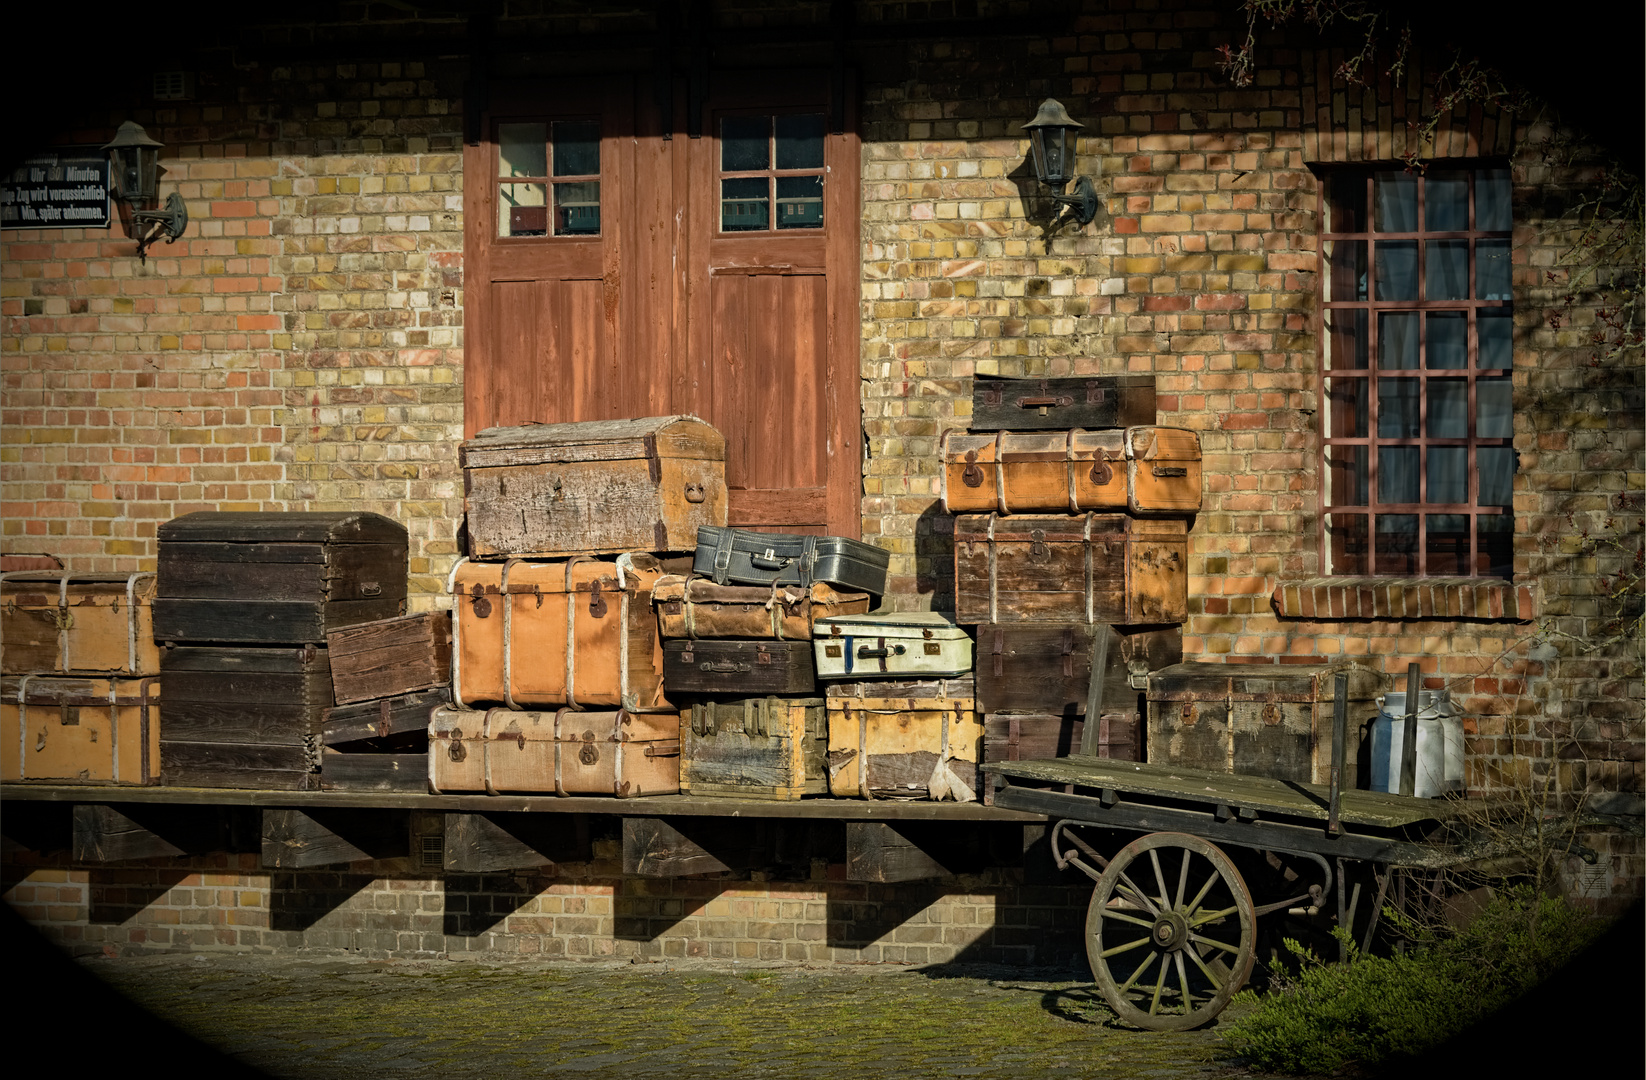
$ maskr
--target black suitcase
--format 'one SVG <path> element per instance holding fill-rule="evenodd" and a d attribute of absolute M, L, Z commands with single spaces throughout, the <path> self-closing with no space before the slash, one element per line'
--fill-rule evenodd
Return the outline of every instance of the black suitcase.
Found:
<path fill-rule="evenodd" d="M 714 579 L 716 584 L 793 585 L 805 588 L 818 581 L 878 595 L 884 594 L 890 555 L 885 549 L 843 537 L 758 532 L 712 526 L 700 526 L 692 572 Z"/>
<path fill-rule="evenodd" d="M 974 377 L 972 431 L 1025 431 L 1116 428 L 1157 424 L 1155 379 L 1152 375 L 1092 376 L 1041 379 L 1011 379 L 979 375 Z"/>
<path fill-rule="evenodd" d="M 727 695 L 741 698 L 769 694 L 812 694 L 817 686 L 812 643 L 718 639 L 714 640 L 672 640 L 664 642 L 664 689 L 671 697 L 677 693 Z"/>

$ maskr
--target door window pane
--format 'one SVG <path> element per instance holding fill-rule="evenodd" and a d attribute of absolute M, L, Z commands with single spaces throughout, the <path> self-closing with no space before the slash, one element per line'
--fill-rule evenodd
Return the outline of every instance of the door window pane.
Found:
<path fill-rule="evenodd" d="M 1512 367 L 1513 326 L 1512 312 L 1507 309 L 1480 309 L 1477 314 L 1476 328 L 1478 341 L 1477 366 L 1482 368 L 1507 369 Z"/>
<path fill-rule="evenodd" d="M 600 124 L 593 121 L 577 121 L 573 122 L 556 122 L 553 126 L 554 141 L 553 146 L 554 176 L 593 176 L 599 173 Z"/>
<path fill-rule="evenodd" d="M 498 125 L 499 178 L 520 177 L 547 177 L 547 125 L 543 123 L 510 123 Z"/>
<path fill-rule="evenodd" d="M 1480 377 L 1476 382 L 1476 434 L 1482 438 L 1509 438 L 1513 437 L 1512 402 L 1512 382 L 1509 376 Z"/>
<path fill-rule="evenodd" d="M 1379 501 L 1385 503 L 1417 503 L 1420 497 L 1419 469 L 1420 451 L 1418 447 L 1397 447 L 1383 446 L 1378 448 L 1377 458 L 1378 478 L 1377 488 Z"/>
<path fill-rule="evenodd" d="M 555 235 L 597 235 L 600 230 L 600 185 L 598 181 L 554 184 L 556 213 L 555 224 Z"/>
<path fill-rule="evenodd" d="M 1425 345 L 1426 368 L 1434 369 L 1462 369 L 1468 366 L 1467 316 L 1465 312 L 1430 312 L 1425 317 L 1426 340 Z"/>
<path fill-rule="evenodd" d="M 722 207 L 721 229 L 725 231 L 740 231 L 763 230 L 769 228 L 769 195 L 768 180 L 763 177 L 750 178 L 727 178 L 722 180 Z"/>
<path fill-rule="evenodd" d="M 1479 298 L 1484 300 L 1507 301 L 1511 299 L 1512 281 L 1512 270 L 1509 240 L 1480 240 L 1476 246 L 1476 291 Z"/>
<path fill-rule="evenodd" d="M 1417 232 L 1417 175 L 1403 171 L 1379 171 L 1374 178 L 1375 227 L 1378 232 Z"/>
<path fill-rule="evenodd" d="M 1384 241 L 1377 244 L 1375 250 L 1376 301 L 1418 300 L 1418 242 L 1414 240 Z"/>
<path fill-rule="evenodd" d="M 823 223 L 823 204 L 822 199 L 823 179 L 821 175 L 776 178 L 777 210 L 777 229 L 820 228 Z"/>
<path fill-rule="evenodd" d="M 776 168 L 781 170 L 804 169 L 821 169 L 824 164 L 824 117 L 821 113 L 777 116 L 775 126 Z"/>
<path fill-rule="evenodd" d="M 1435 378 L 1427 380 L 1427 434 L 1429 438 L 1462 439 L 1468 437 L 1468 380 L 1461 378 Z"/>
<path fill-rule="evenodd" d="M 721 170 L 730 172 L 764 170 L 770 166 L 770 154 L 771 116 L 727 117 L 721 120 Z"/>
<path fill-rule="evenodd" d="M 1427 242 L 1425 300 L 1459 300 L 1468 298 L 1468 241 L 1456 240 Z"/>
<path fill-rule="evenodd" d="M 500 186 L 498 234 L 504 237 L 530 237 L 548 235 L 546 187 L 543 183 L 531 184 L 504 184 Z"/>
<path fill-rule="evenodd" d="M 1511 193 L 1509 169 L 1502 168 L 1476 170 L 1476 189 L 1475 228 L 1480 231 L 1509 232 L 1512 228 Z"/>
<path fill-rule="evenodd" d="M 1427 174 L 1423 192 L 1424 202 L 1425 231 L 1446 232 L 1464 231 L 1468 229 L 1468 198 L 1469 176 L 1468 172 L 1432 170 Z"/>
<path fill-rule="evenodd" d="M 1379 314 L 1379 344 L 1378 348 L 1379 368 L 1386 370 L 1414 370 L 1418 368 L 1419 346 L 1419 315 L 1416 311 Z"/>

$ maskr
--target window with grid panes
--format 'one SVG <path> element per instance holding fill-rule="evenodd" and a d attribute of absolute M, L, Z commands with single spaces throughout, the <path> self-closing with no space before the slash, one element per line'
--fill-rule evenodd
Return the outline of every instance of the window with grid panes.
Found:
<path fill-rule="evenodd" d="M 499 193 L 497 235 L 501 237 L 592 236 L 600 234 L 600 122 L 578 120 L 572 121 L 500 123 L 497 130 Z"/>
<path fill-rule="evenodd" d="M 1506 167 L 1434 165 L 1421 174 L 1397 167 L 1329 171 L 1323 178 L 1326 209 L 1322 238 L 1324 475 L 1322 559 L 1329 575 L 1511 576 L 1512 568 L 1514 451 L 1511 376 L 1513 346 L 1510 179 Z"/>
<path fill-rule="evenodd" d="M 773 230 L 820 229 L 823 225 L 823 188 L 825 117 L 822 113 L 725 116 L 720 121 L 720 231 L 725 232 L 761 232 Z"/>

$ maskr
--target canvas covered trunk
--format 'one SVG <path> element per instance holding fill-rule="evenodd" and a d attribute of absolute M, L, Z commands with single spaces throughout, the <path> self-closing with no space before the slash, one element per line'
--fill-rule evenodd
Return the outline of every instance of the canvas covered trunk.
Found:
<path fill-rule="evenodd" d="M 694 549 L 700 525 L 726 525 L 728 500 L 725 472 L 725 439 L 714 427 L 693 416 L 663 417 L 490 428 L 463 443 L 459 456 L 464 475 L 469 554 L 478 559 L 517 557 L 552 558 L 637 551 L 680 552 Z"/>
<path fill-rule="evenodd" d="M 451 668 L 451 620 L 449 612 L 435 611 L 362 624 L 329 633 L 327 639 L 335 701 L 340 705 L 399 696 L 449 684 Z"/>
<path fill-rule="evenodd" d="M 970 426 L 973 431 L 1121 428 L 1156 423 L 1156 387 L 1153 375 L 1085 376 L 1032 379 L 1018 379 L 976 375 L 973 384 L 973 411 Z"/>
<path fill-rule="evenodd" d="M 1181 519 L 1140 519 L 1121 514 L 1079 515 L 962 515 L 955 519 L 955 571 L 956 621 L 963 624 L 1058 623 L 1162 624 L 1183 622 L 1187 616 L 1187 524 Z"/>
<path fill-rule="evenodd" d="M 327 650 L 308 645 L 295 647 L 169 646 L 162 652 L 162 676 L 166 685 L 167 709 L 162 738 L 162 783 L 171 786 L 292 789 L 311 789 L 318 764 L 323 719 L 333 699 Z"/>
<path fill-rule="evenodd" d="M 152 785 L 160 780 L 160 680 L 156 678 L 83 678 L 52 675 L 25 675 L 0 678 L 0 782 L 39 781 Z"/>
<path fill-rule="evenodd" d="M 1198 436 L 1190 430 L 1149 426 L 1124 430 L 973 434 L 946 430 L 941 441 L 943 506 L 950 513 L 983 512 L 1128 512 L 1140 516 L 1191 515 L 1199 510 L 1201 499 L 1201 458 Z"/>
<path fill-rule="evenodd" d="M 661 641 L 651 605 L 651 590 L 662 573 L 662 564 L 652 555 L 636 553 L 609 560 L 580 556 L 561 561 L 484 563 L 461 559 L 452 570 L 448 586 L 453 596 L 453 701 L 461 707 L 497 704 L 518 707 L 621 708 L 630 712 L 671 711 L 664 696 Z"/>
<path fill-rule="evenodd" d="M 329 632 L 348 626 L 402 615 L 407 591 L 407 532 L 399 523 L 375 513 L 341 512 L 197 512 L 160 525 L 157 591 L 154 603 L 154 637 L 165 642 L 323 645 Z"/>
<path fill-rule="evenodd" d="M 844 591 L 820 582 L 807 587 L 775 585 L 718 585 L 708 578 L 694 575 L 666 575 L 657 581 L 651 594 L 663 638 L 723 638 L 803 641 L 812 639 L 815 621 L 824 617 L 866 613 L 873 604 L 873 597 L 866 592 Z"/>
<path fill-rule="evenodd" d="M 818 581 L 878 595 L 885 593 L 890 553 L 882 548 L 845 537 L 760 532 L 740 529 L 705 527 L 698 530 L 692 572 L 711 578 L 718 584 L 791 585 L 806 587 Z"/>
<path fill-rule="evenodd" d="M 526 711 L 497 708 L 480 711 L 449 707 L 434 710 L 429 725 L 428 786 L 434 793 L 553 793 L 561 796 L 602 795 L 626 798 L 678 793 L 680 770 L 679 714 L 632 714 L 625 710 L 588 712 L 570 710 Z"/>
<path fill-rule="evenodd" d="M 768 697 L 694 703 L 681 715 L 681 793 L 772 800 L 794 800 L 809 794 L 827 794 L 827 711 L 823 697 L 786 698 Z"/>
<path fill-rule="evenodd" d="M 829 716 L 828 772 L 830 793 L 844 797 L 948 800 L 969 802 L 977 800 L 983 731 L 982 716 L 976 710 L 971 679 L 940 679 L 936 680 L 843 683 L 830 685 L 826 693 Z"/>
<path fill-rule="evenodd" d="M 1332 760 L 1334 677 L 1340 671 L 1348 673 L 1345 761 L 1346 776 L 1356 775 L 1360 729 L 1377 715 L 1376 697 L 1385 687 L 1386 677 L 1357 665 L 1264 665 L 1184 662 L 1153 673 L 1149 678 L 1146 751 L 1149 762 L 1299 782 L 1329 783 Z"/>
<path fill-rule="evenodd" d="M 0 660 L 6 674 L 99 674 L 145 676 L 159 673 L 159 651 L 154 639 L 152 604 L 156 589 L 155 573 L 115 574 L 72 574 L 50 571 L 17 571 L 0 574 Z"/>
<path fill-rule="evenodd" d="M 669 692 L 745 698 L 751 694 L 808 695 L 815 691 L 816 679 L 812 642 L 701 639 L 667 641 L 664 650 L 664 676 Z"/>
<path fill-rule="evenodd" d="M 947 616 L 936 612 L 910 612 L 902 613 L 830 617 L 819 622 L 813 639 L 818 678 L 914 678 L 967 675 L 972 671 L 973 644 L 970 636 Z"/>
<path fill-rule="evenodd" d="M 1084 713 L 1093 703 L 1094 688 L 1100 695 L 1095 702 L 1099 712 L 1108 710 L 1137 711 L 1149 672 L 1182 662 L 1182 631 L 1180 626 L 1141 627 L 1072 623 L 1064 624 L 991 624 L 977 627 L 977 699 L 985 713 Z M 1091 678 L 1094 665 L 1103 676 L 1095 689 Z"/>

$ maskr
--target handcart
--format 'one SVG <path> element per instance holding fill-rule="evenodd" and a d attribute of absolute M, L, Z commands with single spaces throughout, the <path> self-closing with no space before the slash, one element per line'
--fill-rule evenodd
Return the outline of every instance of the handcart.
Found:
<path fill-rule="evenodd" d="M 1210 1022 L 1246 982 L 1257 954 L 1257 917 L 1284 910 L 1320 910 L 1335 887 L 1338 925 L 1353 926 L 1361 887 L 1347 888 L 1346 863 L 1363 862 L 1376 868 L 1377 893 L 1365 933 L 1368 940 L 1395 868 L 1442 869 L 1466 860 L 1465 853 L 1439 841 L 1447 823 L 1467 812 L 1459 800 L 1428 799 L 1088 756 L 998 763 L 983 766 L 1005 784 L 994 792 L 995 806 L 1045 814 L 1054 819 L 1050 845 L 1059 868 L 1074 866 L 1096 881 L 1087 916 L 1085 942 L 1094 978 L 1120 1019 L 1148 1030 L 1186 1030 Z M 1144 833 L 1106 858 L 1081 833 L 1092 828 Z M 1256 905 L 1247 878 L 1263 872 L 1267 893 L 1279 892 L 1281 898 Z M 1245 849 L 1234 859 L 1225 849 Z M 1310 869 L 1319 879 L 1304 884 Z"/>

